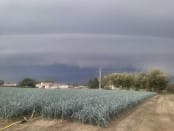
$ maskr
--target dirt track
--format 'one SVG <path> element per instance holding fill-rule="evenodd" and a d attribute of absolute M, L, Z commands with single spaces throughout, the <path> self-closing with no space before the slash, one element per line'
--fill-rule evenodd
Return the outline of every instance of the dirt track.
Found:
<path fill-rule="evenodd" d="M 124 113 L 120 118 L 112 122 L 111 123 L 107 128 L 102 128 L 97 126 L 87 125 L 76 122 L 72 122 L 57 120 L 49 120 L 51 121 L 45 120 L 41 120 L 39 119 L 32 122 L 29 122 L 25 124 L 20 124 L 6 130 L 4 131 L 174 131 L 174 95 L 158 95 L 147 101 L 143 104 L 134 109 L 128 113 Z M 1 127 L 7 124 L 6 122 L 0 122 L 0 127 Z"/>

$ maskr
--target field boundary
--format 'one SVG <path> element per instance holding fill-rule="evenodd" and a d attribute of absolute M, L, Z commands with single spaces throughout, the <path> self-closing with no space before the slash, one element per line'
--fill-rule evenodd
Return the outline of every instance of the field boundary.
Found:
<path fill-rule="evenodd" d="M 118 124 L 123 120 L 134 112 L 140 107 L 144 105 L 151 100 L 155 98 L 155 100 L 158 96 L 159 97 L 158 93 L 157 95 L 153 96 L 150 98 L 145 99 L 144 102 L 142 102 L 127 110 L 122 112 L 117 116 L 119 117 L 116 117 L 112 120 L 114 121 L 112 121 L 107 125 L 109 126 L 113 124 L 114 122 L 114 124 Z"/>

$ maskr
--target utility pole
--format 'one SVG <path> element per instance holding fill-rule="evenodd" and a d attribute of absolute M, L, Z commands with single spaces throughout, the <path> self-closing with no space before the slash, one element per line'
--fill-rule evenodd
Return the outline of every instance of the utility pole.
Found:
<path fill-rule="evenodd" d="M 102 79 L 102 70 L 103 69 L 99 68 L 99 79 L 98 77 L 99 83 L 99 89 L 103 89 L 102 88 L 101 86 L 103 85 L 101 85 Z"/>

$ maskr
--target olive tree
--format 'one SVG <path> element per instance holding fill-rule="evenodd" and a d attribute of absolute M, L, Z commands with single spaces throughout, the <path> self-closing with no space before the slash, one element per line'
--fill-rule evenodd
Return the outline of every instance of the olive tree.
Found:
<path fill-rule="evenodd" d="M 24 79 L 20 82 L 19 82 L 18 86 L 23 87 L 28 87 L 35 88 L 36 81 L 30 78 L 26 78 Z"/>
<path fill-rule="evenodd" d="M 4 83 L 4 81 L 2 80 L 0 80 L 0 85 L 1 87 Z"/>
<path fill-rule="evenodd" d="M 95 79 L 92 79 L 88 81 L 88 87 L 92 89 L 99 88 L 99 82 L 97 78 L 93 78 Z"/>
<path fill-rule="evenodd" d="M 165 73 L 158 69 L 154 69 L 154 70 L 149 71 L 148 76 L 148 89 L 152 91 L 155 91 L 160 92 L 165 89 L 166 89 L 169 81 L 169 79 L 167 75 Z"/>

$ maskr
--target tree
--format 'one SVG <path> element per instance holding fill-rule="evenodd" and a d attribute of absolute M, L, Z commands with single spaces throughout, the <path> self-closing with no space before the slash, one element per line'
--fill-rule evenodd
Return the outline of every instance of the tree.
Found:
<path fill-rule="evenodd" d="M 160 92 L 165 89 L 166 89 L 168 84 L 169 80 L 166 74 L 160 70 L 158 69 L 153 69 L 155 70 L 151 70 L 148 74 L 148 89 L 152 91 L 155 91 Z"/>
<path fill-rule="evenodd" d="M 155 70 L 151 70 L 148 72 L 141 72 L 136 74 L 130 73 L 116 73 L 104 76 L 103 79 L 102 83 L 104 88 L 106 88 L 112 86 L 119 88 L 126 89 L 135 89 L 137 90 L 142 89 L 146 90 L 159 92 L 167 88 L 167 87 L 169 80 L 168 75 L 162 71 L 158 69 L 153 69 Z"/>
<path fill-rule="evenodd" d="M 96 78 L 89 80 L 88 85 L 88 87 L 94 89 L 99 88 L 99 82 L 97 78 Z"/>
<path fill-rule="evenodd" d="M 28 87 L 35 88 L 36 81 L 30 78 L 26 78 L 24 79 L 20 82 L 19 83 L 18 85 L 21 87 Z"/>
<path fill-rule="evenodd" d="M 119 87 L 120 88 L 121 87 L 122 89 L 123 85 L 123 79 L 122 74 L 118 73 L 119 74 L 115 74 L 113 77 L 115 78 L 113 78 L 113 82 L 115 87 Z"/>
<path fill-rule="evenodd" d="M 102 87 L 106 89 L 110 89 L 110 87 L 114 85 L 113 81 L 113 77 L 111 76 L 104 76 L 102 79 Z"/>
<path fill-rule="evenodd" d="M 129 73 L 123 73 L 122 75 L 122 79 L 123 83 L 122 81 L 122 87 L 128 89 L 130 89 L 134 84 L 134 75 Z"/>
<path fill-rule="evenodd" d="M 1 87 L 4 83 L 4 81 L 2 80 L 0 80 L 0 85 Z"/>
<path fill-rule="evenodd" d="M 137 90 L 142 89 L 147 89 L 148 85 L 148 77 L 146 73 L 142 72 L 138 74 L 137 74 L 135 78 L 135 87 Z"/>

